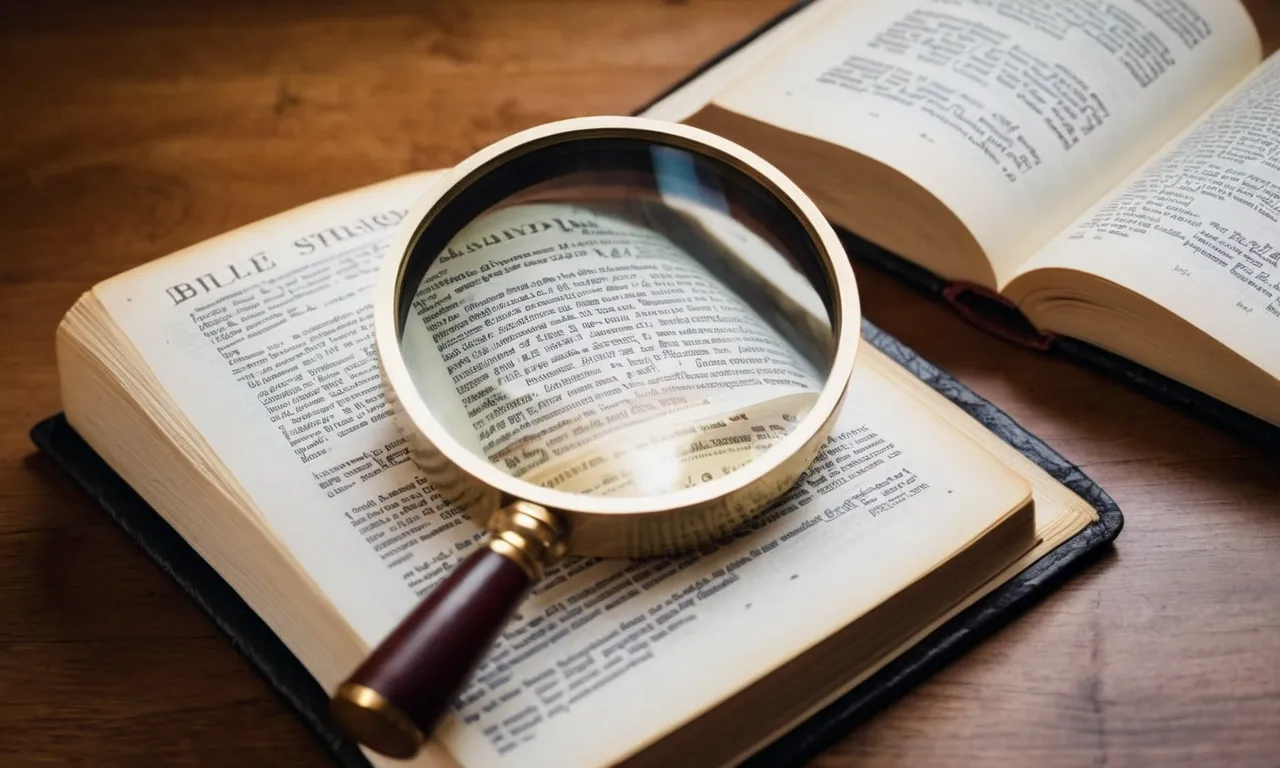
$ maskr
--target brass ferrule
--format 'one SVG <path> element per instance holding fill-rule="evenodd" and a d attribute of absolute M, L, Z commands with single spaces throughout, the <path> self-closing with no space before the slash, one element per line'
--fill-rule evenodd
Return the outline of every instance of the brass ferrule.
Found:
<path fill-rule="evenodd" d="M 491 535 L 487 543 L 489 548 L 516 562 L 532 580 L 540 580 L 544 568 L 562 558 L 567 548 L 567 531 L 560 519 L 542 506 L 525 501 L 517 501 L 496 511 L 490 516 L 487 527 Z"/>

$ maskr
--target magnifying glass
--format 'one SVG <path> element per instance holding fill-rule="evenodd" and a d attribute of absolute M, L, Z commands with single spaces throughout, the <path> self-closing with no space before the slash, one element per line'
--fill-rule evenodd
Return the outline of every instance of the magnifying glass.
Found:
<path fill-rule="evenodd" d="M 836 235 L 809 199 L 775 167 L 727 140 L 694 128 L 638 118 L 600 117 L 564 121 L 524 131 L 482 150 L 445 175 L 408 215 L 379 278 L 374 308 L 376 344 L 383 380 L 411 454 L 435 489 L 487 528 L 488 534 L 336 690 L 333 717 L 351 738 L 395 758 L 412 756 L 448 709 L 514 609 L 547 569 L 565 555 L 642 557 L 698 547 L 735 530 L 793 485 L 821 448 L 843 402 L 859 341 L 859 307 L 854 276 Z"/>

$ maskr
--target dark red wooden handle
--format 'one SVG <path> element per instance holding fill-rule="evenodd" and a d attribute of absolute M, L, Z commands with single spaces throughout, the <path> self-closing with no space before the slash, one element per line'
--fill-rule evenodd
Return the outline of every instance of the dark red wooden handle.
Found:
<path fill-rule="evenodd" d="M 533 582 L 524 569 L 511 559 L 486 546 L 467 558 L 412 611 L 354 672 L 334 697 L 334 716 L 351 737 L 377 751 L 397 757 L 413 756 L 421 739 L 432 732 Z M 405 738 L 405 724 L 405 718 L 418 730 L 412 738 Z M 357 706 L 353 698 L 364 695 L 363 704 Z"/>

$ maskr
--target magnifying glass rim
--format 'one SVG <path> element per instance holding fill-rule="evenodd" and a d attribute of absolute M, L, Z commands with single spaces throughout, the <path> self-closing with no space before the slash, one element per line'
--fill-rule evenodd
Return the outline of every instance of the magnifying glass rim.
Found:
<path fill-rule="evenodd" d="M 699 507 L 764 480 L 826 427 L 843 401 L 860 341 L 860 306 L 855 278 L 842 244 L 814 203 L 792 182 L 763 158 L 717 135 L 685 125 L 637 117 L 605 116 L 563 120 L 524 130 L 484 148 L 441 176 L 426 194 L 413 204 L 397 230 L 391 248 L 397 258 L 385 260 L 379 271 L 374 304 L 375 341 L 385 381 L 394 391 L 403 412 L 397 415 L 422 436 L 458 469 L 509 498 L 525 500 L 550 509 L 586 514 L 621 515 L 671 512 L 690 507 Z M 399 339 L 397 311 L 400 286 L 415 243 L 432 220 L 468 185 L 510 159 L 552 145 L 585 138 L 625 138 L 647 140 L 723 161 L 763 185 L 798 218 L 816 245 L 833 289 L 833 328 L 838 342 L 829 375 L 813 406 L 795 429 L 757 458 L 724 476 L 686 489 L 650 495 L 624 496 L 592 495 L 559 491 L 524 480 L 505 472 L 459 443 L 434 415 L 418 391 L 404 361 Z"/>

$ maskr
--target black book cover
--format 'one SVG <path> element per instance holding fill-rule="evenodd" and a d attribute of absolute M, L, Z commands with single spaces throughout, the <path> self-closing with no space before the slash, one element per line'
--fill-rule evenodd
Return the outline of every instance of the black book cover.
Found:
<path fill-rule="evenodd" d="M 758 753 L 749 763 L 760 766 L 795 765 L 804 762 L 951 660 L 1005 624 L 1062 582 L 1067 576 L 1105 552 L 1122 527 L 1123 519 L 1117 504 L 1084 473 L 989 402 L 867 321 L 862 328 L 865 339 L 913 373 L 1094 506 L 1100 519 L 958 615 L 847 694 Z M 30 433 L 37 447 L 65 470 L 130 535 L 156 564 L 180 585 L 228 638 L 233 647 L 261 674 L 308 726 L 339 765 L 369 767 L 360 750 L 337 733 L 328 717 L 328 695 L 280 640 L 226 582 L 197 553 L 86 444 L 60 414 L 40 422 Z"/>

